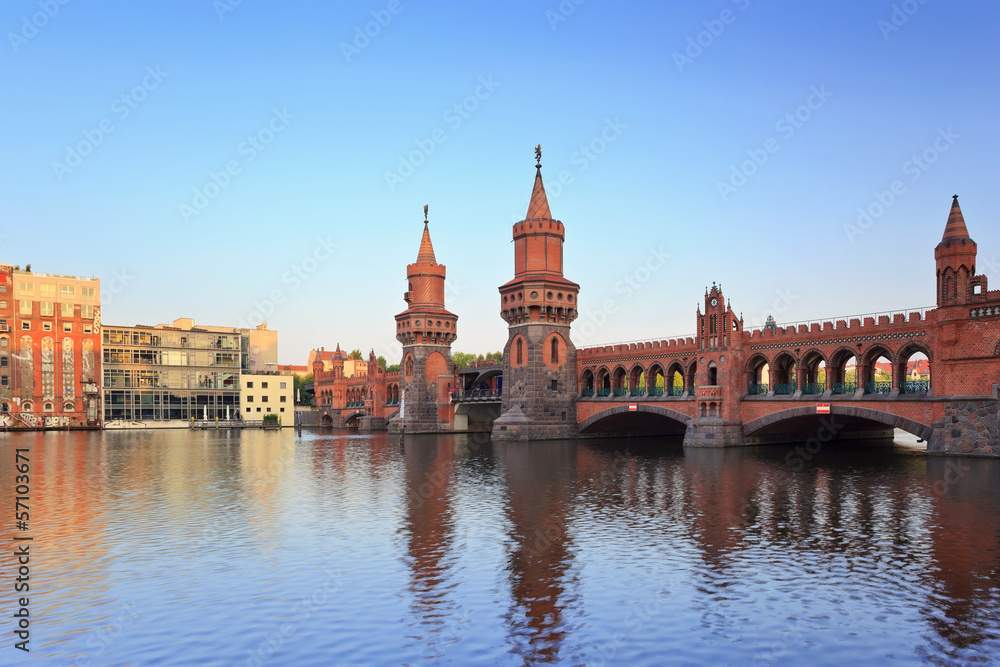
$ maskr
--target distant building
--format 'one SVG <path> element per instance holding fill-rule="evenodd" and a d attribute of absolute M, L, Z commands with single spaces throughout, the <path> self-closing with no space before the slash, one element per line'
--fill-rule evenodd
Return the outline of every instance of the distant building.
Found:
<path fill-rule="evenodd" d="M 338 343 L 336 351 L 327 351 L 323 348 L 311 351 L 308 360 L 308 365 L 310 369 L 315 362 L 319 361 L 323 363 L 323 371 L 329 371 L 333 370 L 335 361 L 343 360 L 343 373 L 342 377 L 347 378 L 358 377 L 367 375 L 369 362 L 350 358 L 347 353 L 341 352 L 340 348 Z"/>
<path fill-rule="evenodd" d="M 279 370 L 299 378 L 309 375 L 312 371 L 310 366 L 302 365 L 293 365 L 289 364 L 287 365 L 281 366 Z"/>
<path fill-rule="evenodd" d="M 100 279 L 36 273 L 0 263 L 0 394 L 4 423 L 14 425 L 18 422 L 29 425 L 41 424 L 52 427 L 97 425 L 100 417 L 98 383 L 101 350 Z"/>
<path fill-rule="evenodd" d="M 277 332 L 265 328 L 251 329 L 211 326 L 195 326 L 194 319 L 182 318 L 168 325 L 121 327 L 107 327 L 102 331 L 104 411 L 105 426 L 111 428 L 127 428 L 134 425 L 165 427 L 186 427 L 192 419 L 234 419 L 241 414 L 241 374 L 260 372 L 277 366 Z"/>
<path fill-rule="evenodd" d="M 294 382 L 292 374 L 280 373 L 271 373 L 267 374 L 242 374 L 240 398 L 243 419 L 247 421 L 260 420 L 268 414 L 279 414 L 282 426 L 294 426 Z"/>

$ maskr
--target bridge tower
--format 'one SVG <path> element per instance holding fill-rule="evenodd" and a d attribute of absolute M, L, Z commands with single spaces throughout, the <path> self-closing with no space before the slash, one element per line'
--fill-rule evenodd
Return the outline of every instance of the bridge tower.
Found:
<path fill-rule="evenodd" d="M 987 292 L 985 277 L 976 276 L 977 245 L 970 237 L 958 199 L 955 194 L 942 240 L 935 250 L 937 282 L 937 305 L 941 308 L 952 306 L 964 306 L 975 300 L 972 296 Z"/>
<path fill-rule="evenodd" d="M 500 440 L 525 440 L 569 438 L 576 435 L 576 350 L 570 338 L 571 323 L 578 317 L 577 302 L 579 285 L 563 277 L 563 247 L 565 236 L 564 223 L 552 218 L 541 174 L 541 146 L 536 149 L 536 175 L 526 218 L 513 226 L 515 277 L 500 288 L 501 316 L 508 324 L 508 342 L 504 349 L 504 382 L 500 417 L 493 423 L 492 438 Z"/>
<path fill-rule="evenodd" d="M 444 296 L 445 292 L 446 266 L 437 264 L 428 227 L 426 206 L 423 235 L 416 262 L 407 266 L 408 289 L 403 296 L 409 308 L 395 317 L 397 324 L 397 338 L 403 345 L 401 372 L 403 426 L 408 433 L 425 433 L 449 430 L 451 417 L 450 396 L 455 369 L 451 356 L 451 344 L 457 337 L 457 316 L 445 309 Z"/>
<path fill-rule="evenodd" d="M 695 363 L 697 418 L 689 422 L 684 443 L 689 446 L 716 446 L 721 442 L 740 445 L 743 441 L 742 424 L 740 420 L 740 398 L 744 391 L 742 369 L 744 361 L 743 330 L 744 324 L 726 301 L 721 286 L 714 283 L 710 289 L 706 289 L 704 300 L 704 315 L 698 307 L 696 340 L 699 347 Z"/>

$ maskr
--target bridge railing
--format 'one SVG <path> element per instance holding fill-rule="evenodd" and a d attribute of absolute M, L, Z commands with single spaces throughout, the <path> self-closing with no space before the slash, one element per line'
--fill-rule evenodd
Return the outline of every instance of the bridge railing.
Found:
<path fill-rule="evenodd" d="M 502 390 L 477 388 L 472 390 L 460 391 L 456 389 L 451 389 L 451 398 L 453 402 L 462 401 L 491 400 L 496 400 L 502 398 Z"/>
<path fill-rule="evenodd" d="M 769 331 L 787 333 L 802 333 L 801 327 L 805 327 L 805 332 L 811 332 L 814 326 L 818 326 L 821 332 L 829 326 L 832 330 L 851 329 L 865 326 L 865 320 L 873 320 L 876 326 L 888 324 L 898 324 L 897 319 L 901 317 L 904 324 L 913 323 L 912 316 L 917 316 L 920 322 L 926 320 L 928 312 L 937 309 L 935 305 L 914 308 L 880 311 L 869 313 L 793 322 L 774 323 L 773 325 L 756 325 L 748 327 L 744 330 L 754 336 L 762 335 L 764 331 Z"/>

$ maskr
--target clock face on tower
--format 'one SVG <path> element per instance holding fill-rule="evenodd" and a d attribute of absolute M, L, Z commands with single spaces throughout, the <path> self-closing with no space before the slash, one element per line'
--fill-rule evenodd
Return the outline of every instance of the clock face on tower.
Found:
<path fill-rule="evenodd" d="M 713 297 L 710 302 L 710 305 L 713 307 L 717 306 L 718 302 L 718 299 Z"/>

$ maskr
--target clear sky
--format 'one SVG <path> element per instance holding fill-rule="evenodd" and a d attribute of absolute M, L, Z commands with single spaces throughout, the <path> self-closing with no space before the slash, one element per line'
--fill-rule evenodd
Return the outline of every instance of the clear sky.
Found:
<path fill-rule="evenodd" d="M 526 212 L 534 174 L 533 147 L 540 142 L 552 213 L 566 224 L 565 276 L 581 284 L 577 346 L 689 334 L 706 285 L 720 281 L 735 310 L 756 324 L 771 310 L 784 322 L 934 304 L 934 252 L 956 192 L 979 250 L 979 270 L 1000 286 L 1000 190 L 996 186 L 1000 148 L 1000 4 L 987 0 L 697 1 L 507 0 L 503 2 L 186 0 L 154 3 L 69 0 L 8 0 L 0 6 L 0 128 L 0 259 L 38 271 L 102 277 L 105 324 L 155 324 L 189 316 L 204 324 L 244 326 L 266 314 L 269 327 L 279 331 L 279 362 L 303 364 L 311 347 L 342 345 L 397 357 L 393 316 L 404 309 L 405 265 L 415 260 L 427 203 L 437 259 L 449 268 L 449 308 L 460 316 L 457 351 L 499 350 L 507 339 L 496 288 L 512 277 L 511 225 Z"/>

